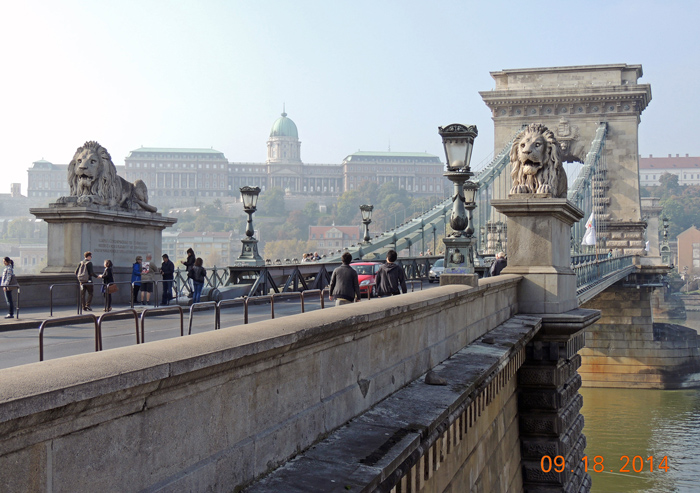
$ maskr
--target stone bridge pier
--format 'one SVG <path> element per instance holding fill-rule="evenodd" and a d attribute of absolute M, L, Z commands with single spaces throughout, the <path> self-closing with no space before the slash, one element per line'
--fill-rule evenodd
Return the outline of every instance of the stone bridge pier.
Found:
<path fill-rule="evenodd" d="M 585 304 L 585 308 L 600 310 L 602 318 L 586 330 L 586 347 L 581 350 L 582 365 L 579 371 L 585 387 L 674 389 L 697 385 L 700 369 L 697 332 L 693 329 L 670 324 L 654 323 L 655 291 L 663 289 L 662 276 L 668 272 L 668 266 L 640 266 L 637 273 L 610 287 Z"/>

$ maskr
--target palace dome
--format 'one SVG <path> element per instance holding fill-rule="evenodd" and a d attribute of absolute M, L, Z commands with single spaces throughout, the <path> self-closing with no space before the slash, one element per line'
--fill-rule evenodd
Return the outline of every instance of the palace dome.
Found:
<path fill-rule="evenodd" d="M 287 113 L 283 111 L 280 118 L 275 121 L 273 125 L 270 133 L 270 137 L 289 137 L 298 138 L 298 133 L 296 124 L 292 120 L 287 117 Z"/>

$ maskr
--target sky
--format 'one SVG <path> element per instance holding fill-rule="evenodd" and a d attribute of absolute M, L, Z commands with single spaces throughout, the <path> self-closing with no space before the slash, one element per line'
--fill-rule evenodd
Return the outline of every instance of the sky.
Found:
<path fill-rule="evenodd" d="M 652 100 L 640 119 L 639 150 L 641 155 L 700 154 L 696 109 L 700 107 L 699 75 L 700 41 L 697 27 L 700 1 L 607 0 L 535 2 L 482 1 L 274 0 L 145 0 L 131 1 L 26 0 L 0 3 L 0 165 L 4 178 L 0 193 L 9 193 L 9 183 L 20 182 L 26 194 L 27 170 L 39 158 L 66 165 L 79 145 L 94 139 L 109 150 L 115 164 L 122 165 L 130 151 L 142 147 L 214 148 L 234 162 L 265 162 L 269 130 L 284 108 L 299 129 L 302 162 L 339 164 L 346 155 L 359 151 L 429 152 L 445 159 L 437 127 L 450 123 L 476 124 L 480 133 L 474 144 L 472 167 L 493 155 L 493 121 L 478 92 L 495 88 L 490 72 L 508 69 L 620 63 L 643 65 L 644 76 L 638 82 L 652 85 Z"/>

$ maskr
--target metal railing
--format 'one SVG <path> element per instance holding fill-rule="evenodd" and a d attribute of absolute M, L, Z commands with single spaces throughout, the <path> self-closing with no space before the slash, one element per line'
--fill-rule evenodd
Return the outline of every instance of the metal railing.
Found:
<path fill-rule="evenodd" d="M 103 351 L 102 336 L 102 323 L 105 318 L 120 318 L 125 315 L 131 313 L 134 318 L 135 328 L 135 332 L 136 344 L 140 343 L 139 342 L 139 332 L 138 313 L 133 309 L 123 309 L 125 310 L 114 311 L 105 313 L 100 316 L 97 320 L 97 341 L 98 351 Z"/>
<path fill-rule="evenodd" d="M 141 344 L 145 342 L 145 321 L 148 315 L 158 315 L 177 312 L 180 317 L 180 336 L 184 336 L 184 317 L 182 308 L 178 305 L 174 305 L 172 306 L 163 307 L 155 308 L 150 308 L 144 309 L 141 313 L 140 317 L 141 327 L 141 335 L 139 343 Z"/>
<path fill-rule="evenodd" d="M 74 324 L 65 322 L 80 322 L 93 321 L 95 328 L 95 352 L 99 351 L 100 345 L 98 342 L 99 331 L 97 318 L 92 314 L 87 314 L 83 315 L 78 315 L 67 317 L 63 317 L 50 320 L 44 320 L 39 327 L 39 361 L 44 361 L 44 331 L 47 326 L 66 325 L 72 325 Z"/>
<path fill-rule="evenodd" d="M 54 287 L 59 286 L 72 286 L 77 288 L 76 300 L 76 304 L 78 308 L 78 313 L 80 313 L 82 308 L 81 303 L 81 292 L 80 285 L 77 281 L 73 283 L 59 283 L 53 284 L 49 286 L 49 292 L 50 312 L 50 316 L 53 316 L 53 291 Z"/>
<path fill-rule="evenodd" d="M 213 301 L 208 301 L 204 302 L 193 303 L 190 307 L 189 311 L 188 328 L 188 335 L 191 335 L 192 329 L 193 313 L 196 311 L 205 311 L 209 309 L 209 308 L 213 308 L 215 313 L 214 326 L 215 331 L 219 326 L 219 311 L 217 303 Z"/>
<path fill-rule="evenodd" d="M 591 298 L 595 294 L 630 273 L 636 268 L 633 264 L 634 255 L 627 255 L 600 259 L 595 259 L 577 264 L 571 264 L 576 276 L 577 295 L 580 301 L 584 301 Z"/>

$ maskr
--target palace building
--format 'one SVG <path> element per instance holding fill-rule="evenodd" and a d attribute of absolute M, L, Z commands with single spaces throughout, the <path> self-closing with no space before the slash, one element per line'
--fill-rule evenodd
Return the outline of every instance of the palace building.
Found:
<path fill-rule="evenodd" d="M 364 181 L 372 181 L 380 185 L 393 181 L 399 188 L 416 195 L 442 195 L 449 190 L 449 181 L 443 177 L 444 165 L 437 156 L 426 153 L 404 152 L 374 152 L 360 151 L 346 156 L 340 163 L 306 164 L 301 159 L 301 143 L 296 125 L 284 111 L 273 124 L 267 142 L 267 160 L 259 163 L 229 161 L 220 150 L 199 148 L 164 148 L 142 147 L 131 151 L 125 159 L 125 166 L 117 166 L 118 173 L 128 181 L 143 180 L 148 187 L 150 201 L 156 204 L 175 206 L 231 198 L 238 199 L 240 186 L 257 186 L 264 190 L 278 186 L 291 196 L 337 196 L 346 191 L 356 189 Z M 28 196 L 54 198 L 70 194 L 65 174 L 67 166 L 41 160 L 33 163 L 33 167 L 29 169 Z"/>

